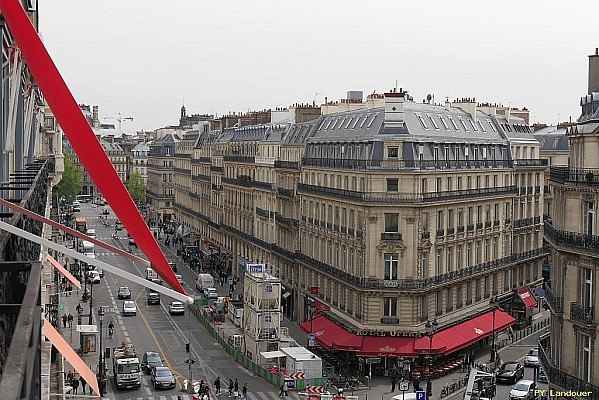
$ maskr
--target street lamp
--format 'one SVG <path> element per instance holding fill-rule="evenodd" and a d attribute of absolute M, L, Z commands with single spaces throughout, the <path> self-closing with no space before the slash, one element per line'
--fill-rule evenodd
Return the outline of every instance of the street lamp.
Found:
<path fill-rule="evenodd" d="M 432 348 L 433 338 L 436 330 L 438 326 L 438 323 L 435 318 L 432 322 L 430 320 L 426 322 L 425 326 L 426 330 L 426 334 L 429 338 L 429 357 L 427 383 L 427 388 L 426 390 L 428 399 L 432 396 L 432 379 L 431 381 L 432 373 Z"/>
<path fill-rule="evenodd" d="M 78 325 L 81 325 L 82 323 L 82 316 L 83 308 L 80 303 L 79 303 L 76 309 L 78 316 Z M 80 349 L 82 352 L 82 337 L 80 332 Z"/>
<path fill-rule="evenodd" d="M 494 363 L 496 361 L 497 355 L 496 357 L 495 344 L 496 339 L 495 328 L 495 316 L 498 306 L 498 301 L 497 296 L 494 296 L 490 301 L 490 303 L 492 310 L 493 317 L 492 322 L 492 343 L 491 356 L 490 361 Z"/>
<path fill-rule="evenodd" d="M 89 309 L 89 319 L 88 324 L 91 325 L 93 324 L 93 317 L 92 313 L 93 301 L 93 289 L 94 283 L 92 282 L 90 282 L 90 290 Z"/>
<path fill-rule="evenodd" d="M 100 306 L 98 310 L 98 314 L 100 327 L 99 332 L 100 339 L 99 352 L 98 379 L 100 387 L 100 395 L 103 396 L 104 394 L 104 376 L 105 372 L 103 352 L 103 318 L 105 314 L 104 307 Z"/>

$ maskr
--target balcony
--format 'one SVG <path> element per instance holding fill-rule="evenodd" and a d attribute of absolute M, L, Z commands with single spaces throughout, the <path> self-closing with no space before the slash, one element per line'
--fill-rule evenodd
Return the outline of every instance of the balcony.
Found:
<path fill-rule="evenodd" d="M 561 246 L 569 247 L 573 249 L 578 249 L 593 252 L 599 252 L 599 236 L 559 230 L 555 229 L 549 222 L 545 222 L 544 227 L 544 231 L 545 237 L 551 240 L 555 244 Z"/>
<path fill-rule="evenodd" d="M 540 167 L 545 167 L 549 164 L 547 159 L 517 159 L 513 161 L 513 163 L 515 167 L 529 166 Z"/>
<path fill-rule="evenodd" d="M 199 157 L 195 163 L 196 160 L 192 160 L 192 164 L 201 163 L 211 163 L 211 158 L 209 157 Z"/>
<path fill-rule="evenodd" d="M 448 227 L 447 230 L 447 235 L 453 235 L 455 232 L 455 228 L 453 227 Z"/>
<path fill-rule="evenodd" d="M 408 171 L 452 170 L 466 170 L 484 168 L 511 168 L 513 164 L 511 160 L 406 160 L 375 160 L 377 161 L 367 160 L 341 159 L 335 158 L 318 158 L 302 157 L 302 166 L 358 170 L 399 171 L 397 170 Z"/>
<path fill-rule="evenodd" d="M 283 169 L 295 170 L 299 170 L 299 162 L 295 161 L 289 161 L 275 160 L 274 163 L 274 168 Z"/>
<path fill-rule="evenodd" d="M 200 181 L 209 182 L 211 181 L 211 177 L 206 175 L 192 175 L 192 181 Z"/>
<path fill-rule="evenodd" d="M 297 219 L 289 218 L 283 216 L 278 213 L 275 213 L 275 219 L 276 223 L 293 228 L 298 228 L 299 226 L 299 222 Z"/>
<path fill-rule="evenodd" d="M 224 155 L 222 159 L 226 162 L 232 162 L 247 163 L 251 163 L 251 164 L 255 163 L 255 158 L 254 156 L 234 155 Z"/>
<path fill-rule="evenodd" d="M 463 233 L 465 229 L 466 228 L 462 225 L 463 226 L 458 226 L 457 229 L 457 233 Z"/>
<path fill-rule="evenodd" d="M 474 224 L 468 224 L 467 227 L 467 231 L 473 231 L 474 229 Z"/>
<path fill-rule="evenodd" d="M 533 225 L 535 223 L 535 219 L 532 217 L 528 218 L 513 221 L 513 228 L 516 229 L 522 228 Z"/>
<path fill-rule="evenodd" d="M 595 186 L 599 185 L 599 169 L 568 169 L 568 167 L 562 166 L 555 166 L 550 168 L 550 181 L 552 181 L 563 184 L 587 186 Z"/>
<path fill-rule="evenodd" d="M 423 241 L 429 240 L 430 238 L 430 232 L 426 231 L 424 232 L 422 232 L 421 239 Z"/>
<path fill-rule="evenodd" d="M 482 230 L 483 228 L 483 223 L 481 222 L 477 223 L 476 226 L 477 230 Z"/>
<path fill-rule="evenodd" d="M 381 233 L 381 240 L 386 241 L 401 241 L 402 239 L 402 233 L 396 232 L 385 232 Z"/>
<path fill-rule="evenodd" d="M 212 184 L 212 190 L 217 191 L 221 191 L 223 190 L 223 186 L 222 185 Z"/>
<path fill-rule="evenodd" d="M 505 186 L 503 187 L 496 187 L 486 188 L 470 189 L 436 192 L 423 194 L 423 201 L 426 202 L 440 200 L 461 199 L 481 197 L 504 196 L 517 193 L 517 188 L 514 186 Z"/>
<path fill-rule="evenodd" d="M 210 171 L 214 172 L 223 173 L 224 169 L 224 168 L 220 166 L 216 166 L 212 165 L 210 167 Z"/>
<path fill-rule="evenodd" d="M 274 212 L 267 210 L 262 209 L 260 208 L 256 208 L 255 213 L 256 211 L 256 215 L 257 215 L 264 218 L 274 218 L 275 214 Z"/>
<path fill-rule="evenodd" d="M 399 323 L 399 319 L 396 317 L 392 317 L 388 316 L 386 317 L 382 317 L 381 320 L 381 324 L 394 324 L 394 325 Z"/>
<path fill-rule="evenodd" d="M 295 197 L 295 193 L 293 189 L 277 188 L 277 193 L 279 196 L 291 198 Z"/>
<path fill-rule="evenodd" d="M 246 176 L 241 176 L 237 179 L 233 178 L 229 178 L 223 177 L 222 180 L 223 183 L 233 185 L 249 188 L 256 188 L 268 190 L 272 190 L 273 184 L 265 182 L 251 180 Z"/>
<path fill-rule="evenodd" d="M 572 302 L 570 310 L 570 320 L 574 322 L 580 323 L 586 325 L 594 326 L 596 323 L 594 320 L 594 311 L 593 307 L 584 306 L 576 302 Z"/>
<path fill-rule="evenodd" d="M 553 313 L 558 314 L 563 313 L 563 297 L 556 296 L 552 289 L 546 284 L 545 291 L 545 299 L 548 305 Z"/>
<path fill-rule="evenodd" d="M 557 387 L 566 390 L 586 391 L 590 394 L 584 399 L 593 400 L 599 400 L 599 386 L 596 386 L 584 380 L 569 374 L 559 369 L 551 357 L 550 335 L 546 335 L 541 337 L 538 343 L 539 353 L 539 361 L 545 373 L 552 388 Z"/>
<path fill-rule="evenodd" d="M 436 233 L 436 237 L 443 237 L 445 233 L 444 230 L 445 229 L 437 229 Z"/>

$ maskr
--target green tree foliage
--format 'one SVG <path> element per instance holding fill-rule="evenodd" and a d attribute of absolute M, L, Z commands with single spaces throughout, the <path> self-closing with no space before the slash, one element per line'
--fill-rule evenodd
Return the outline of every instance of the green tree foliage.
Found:
<path fill-rule="evenodd" d="M 82 186 L 82 172 L 76 168 L 69 155 L 64 153 L 64 171 L 61 180 L 56 186 L 56 191 L 59 197 L 63 196 L 70 201 L 81 192 Z"/>
<path fill-rule="evenodd" d="M 145 204 L 146 198 L 146 192 L 147 186 L 142 177 L 140 173 L 137 172 L 132 174 L 128 183 L 127 184 L 127 188 L 133 200 L 137 203 Z"/>

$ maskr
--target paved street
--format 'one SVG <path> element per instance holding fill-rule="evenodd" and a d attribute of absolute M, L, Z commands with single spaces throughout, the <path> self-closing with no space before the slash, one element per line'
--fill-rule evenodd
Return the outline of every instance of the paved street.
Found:
<path fill-rule="evenodd" d="M 94 323 L 98 323 L 96 310 L 100 306 L 107 308 L 103 326 L 103 347 L 117 346 L 122 340 L 133 343 L 140 359 L 145 351 L 158 351 L 176 376 L 178 386 L 174 389 L 158 391 L 151 387 L 149 376 L 143 375 L 141 390 L 116 391 L 112 377 L 111 359 L 106 359 L 109 370 L 109 386 L 106 398 L 123 400 L 130 399 L 177 399 L 178 394 L 184 399 L 190 398 L 180 391 L 183 381 L 190 375 L 184 343 L 191 342 L 191 355 L 196 361 L 191 371 L 195 379 L 204 379 L 211 384 L 218 375 L 224 383 L 230 378 L 238 378 L 241 387 L 243 383 L 248 382 L 250 400 L 265 400 L 278 398 L 278 389 L 247 371 L 232 360 L 207 332 L 200 322 L 187 312 L 182 316 L 170 316 L 167 309 L 170 299 L 163 295 L 160 305 L 148 305 L 146 299 L 146 289 L 107 272 L 99 285 L 95 285 L 93 293 Z M 87 217 L 88 228 L 95 228 L 99 239 L 124 249 L 129 248 L 125 230 L 119 232 L 120 239 L 113 240 L 115 218 L 111 213 L 106 220 L 110 225 L 105 227 L 99 217 L 101 209 L 85 203 L 77 217 Z M 390 380 L 384 377 L 373 377 L 372 388 L 345 394 L 354 395 L 363 400 L 374 399 L 387 400 L 400 392 L 391 393 Z M 502 361 L 521 360 L 529 349 L 536 346 L 538 333 L 500 350 Z M 161 243 L 169 261 L 176 262 L 183 279 L 183 285 L 188 292 L 200 296 L 195 287 L 196 274 L 175 256 L 175 247 L 166 247 Z M 100 260 L 145 277 L 145 268 L 98 248 L 97 255 Z M 137 306 L 137 316 L 123 317 L 120 312 L 123 301 L 117 299 L 118 286 L 129 286 Z M 438 399 L 444 383 L 464 377 L 465 373 L 456 373 L 433 381 L 433 398 Z M 82 297 L 74 292 L 72 296 L 61 298 L 65 313 L 77 315 L 75 309 Z M 295 324 L 285 319 L 284 326 L 288 327 L 290 334 L 302 345 L 305 341 L 305 333 Z M 79 340 L 73 327 L 62 331 L 75 349 L 79 349 Z M 82 356 L 95 372 L 98 364 L 98 353 L 91 353 Z M 498 385 L 497 400 L 507 399 L 511 385 Z M 235 334 L 238 329 L 229 320 L 221 326 L 223 335 Z M 107 338 L 107 324 L 112 320 L 115 325 L 115 334 L 113 339 Z M 489 350 L 478 354 L 477 362 L 489 362 Z M 216 286 L 221 295 L 228 295 L 228 287 Z M 526 368 L 526 379 L 532 379 L 533 368 Z M 85 313 L 89 313 L 89 303 L 81 302 Z M 463 396 L 463 390 L 449 397 Z M 297 398 L 298 394 L 290 391 L 290 397 Z M 542 318 L 546 314 L 539 314 L 534 318 Z M 138 250 L 133 247 L 133 252 L 139 256 Z M 237 285 L 237 293 L 243 286 Z M 66 371 L 70 370 L 70 366 L 65 366 Z M 87 317 L 82 323 L 87 324 Z M 220 398 L 227 398 L 225 393 Z"/>

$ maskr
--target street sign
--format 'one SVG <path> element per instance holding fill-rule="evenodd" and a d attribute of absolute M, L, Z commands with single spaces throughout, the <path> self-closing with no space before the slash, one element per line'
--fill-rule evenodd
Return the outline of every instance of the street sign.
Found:
<path fill-rule="evenodd" d="M 416 391 L 416 400 L 426 400 L 426 392 L 424 391 Z"/>
<path fill-rule="evenodd" d="M 380 358 L 368 358 L 365 360 L 367 364 L 376 364 L 380 363 Z"/>
<path fill-rule="evenodd" d="M 308 340 L 308 347 L 314 347 L 315 345 L 315 340 Z"/>
<path fill-rule="evenodd" d="M 202 299 L 202 305 L 204 306 L 208 306 L 210 304 L 210 300 L 208 299 Z"/>
<path fill-rule="evenodd" d="M 405 391 L 409 390 L 409 382 L 407 381 L 401 381 L 399 384 L 399 390 L 401 391 Z"/>
<path fill-rule="evenodd" d="M 307 340 L 313 340 L 311 341 L 315 340 L 315 334 L 313 333 L 309 333 L 307 338 L 309 339 Z"/>
<path fill-rule="evenodd" d="M 92 333 L 96 333 L 98 332 L 97 327 L 96 325 L 76 325 L 76 330 L 77 332 Z"/>

